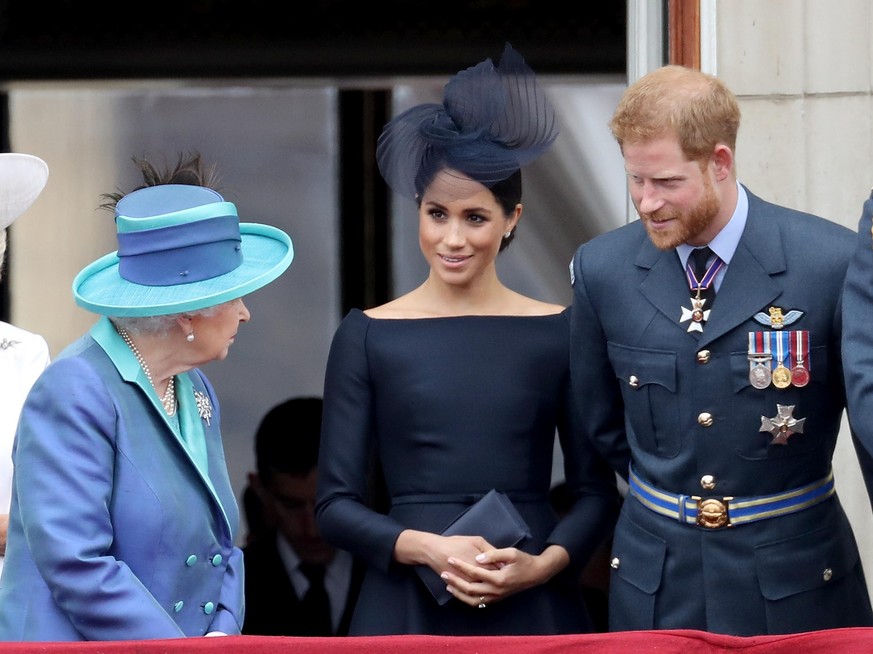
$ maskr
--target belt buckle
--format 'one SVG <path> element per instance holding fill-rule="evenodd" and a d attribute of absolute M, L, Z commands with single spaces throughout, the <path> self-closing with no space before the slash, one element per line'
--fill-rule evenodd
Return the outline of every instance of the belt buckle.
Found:
<path fill-rule="evenodd" d="M 702 498 L 698 496 L 692 496 L 692 500 L 697 501 L 697 513 L 696 524 L 701 527 L 708 529 L 718 529 L 731 526 L 729 519 L 729 503 L 734 497 L 714 498 Z"/>

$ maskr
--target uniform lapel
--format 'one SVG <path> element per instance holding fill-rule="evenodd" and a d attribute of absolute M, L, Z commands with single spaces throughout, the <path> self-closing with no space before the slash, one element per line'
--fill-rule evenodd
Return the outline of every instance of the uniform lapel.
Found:
<path fill-rule="evenodd" d="M 691 294 L 686 277 L 675 250 L 658 250 L 647 237 L 642 243 L 635 261 L 636 266 L 648 270 L 639 285 L 639 289 L 643 296 L 676 327 L 677 335 L 687 331 L 687 325 L 679 322 L 682 313 L 680 308 L 690 306 Z"/>
<path fill-rule="evenodd" d="M 647 238 L 642 241 L 635 260 L 635 266 L 648 270 L 638 287 L 643 296 L 676 326 L 677 333 L 699 339 L 700 346 L 710 343 L 748 320 L 757 312 L 763 310 L 779 296 L 783 286 L 772 276 L 786 271 L 787 258 L 779 231 L 771 217 L 772 207 L 747 191 L 749 202 L 749 213 L 743 234 L 720 287 L 709 318 L 702 333 L 687 332 L 687 324 L 679 322 L 682 307 L 690 307 L 691 294 L 684 271 L 674 250 L 660 251 Z"/>
<path fill-rule="evenodd" d="M 782 293 L 782 285 L 774 275 L 787 271 L 787 258 L 782 239 L 775 220 L 771 217 L 772 207 L 747 191 L 749 202 L 749 212 L 746 225 L 734 256 L 729 265 L 713 306 L 713 311 L 700 339 L 701 345 L 711 342 L 749 320 L 754 314 L 767 308 Z"/>

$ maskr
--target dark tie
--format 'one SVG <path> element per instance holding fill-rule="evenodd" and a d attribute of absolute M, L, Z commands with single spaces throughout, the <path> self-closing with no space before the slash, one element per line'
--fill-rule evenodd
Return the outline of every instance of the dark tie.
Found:
<path fill-rule="evenodd" d="M 332 635 L 330 601 L 324 585 L 325 566 L 319 564 L 301 563 L 299 567 L 301 572 L 309 579 L 309 588 L 301 603 L 303 614 L 303 626 L 305 633 L 300 634 L 307 636 L 327 636 Z"/>
<path fill-rule="evenodd" d="M 708 247 L 697 248 L 691 251 L 689 259 L 691 263 L 694 276 L 698 282 L 703 282 L 707 271 L 707 261 L 713 254 L 711 249 Z M 707 288 L 701 290 L 700 297 L 706 300 L 704 307 L 706 309 L 711 309 L 715 294 L 715 285 L 714 280 L 709 280 L 709 284 Z"/>

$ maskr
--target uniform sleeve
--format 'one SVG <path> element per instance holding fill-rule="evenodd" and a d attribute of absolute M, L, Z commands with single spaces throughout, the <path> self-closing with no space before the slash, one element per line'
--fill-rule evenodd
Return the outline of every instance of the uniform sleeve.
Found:
<path fill-rule="evenodd" d="M 630 460 L 630 452 L 624 428 L 624 411 L 621 392 L 608 356 L 607 342 L 594 306 L 588 292 L 583 261 L 585 250 L 584 244 L 577 250 L 572 263 L 573 299 L 571 316 L 570 359 L 573 404 L 572 408 L 574 424 L 607 460 L 614 471 L 626 479 Z"/>
<path fill-rule="evenodd" d="M 612 532 L 620 505 L 620 496 L 618 492 L 615 475 L 604 458 L 597 452 L 592 443 L 578 427 L 574 418 L 572 386 L 569 373 L 562 387 L 562 394 L 558 416 L 557 430 L 564 463 L 564 482 L 568 495 L 569 505 L 561 511 L 564 515 L 549 535 L 546 543 L 563 545 L 570 555 L 572 568 L 580 570 Z"/>
<path fill-rule="evenodd" d="M 859 222 L 856 247 L 849 265 L 843 294 L 842 309 L 842 354 L 848 419 L 861 470 L 870 498 L 873 498 L 873 326 L 873 250 L 873 197 L 865 201 Z"/>
<path fill-rule="evenodd" d="M 404 527 L 395 520 L 370 508 L 368 464 L 374 439 L 373 399 L 366 354 L 366 341 L 369 319 L 361 312 L 356 311 L 345 318 L 334 335 L 327 362 L 323 400 L 323 417 L 319 458 L 316 515 L 320 531 L 328 542 L 359 557 L 370 565 L 386 572 L 392 564 L 394 545 Z"/>

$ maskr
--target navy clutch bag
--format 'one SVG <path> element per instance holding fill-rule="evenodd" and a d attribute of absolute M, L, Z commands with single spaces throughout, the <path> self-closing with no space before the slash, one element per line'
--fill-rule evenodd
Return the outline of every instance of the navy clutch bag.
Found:
<path fill-rule="evenodd" d="M 483 537 L 496 548 L 514 547 L 531 537 L 530 529 L 509 498 L 499 491 L 493 489 L 466 509 L 440 533 L 445 536 L 460 535 L 477 535 Z M 417 573 L 439 604 L 444 605 L 453 597 L 446 589 L 447 584 L 429 566 L 416 566 Z"/>

